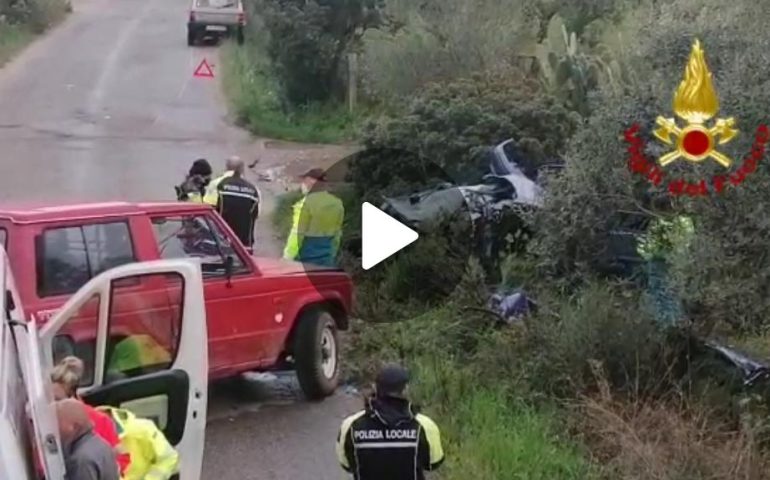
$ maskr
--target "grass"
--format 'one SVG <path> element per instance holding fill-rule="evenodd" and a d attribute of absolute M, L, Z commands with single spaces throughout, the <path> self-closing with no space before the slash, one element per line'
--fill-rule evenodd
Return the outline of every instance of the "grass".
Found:
<path fill-rule="evenodd" d="M 35 38 L 35 34 L 28 28 L 24 26 L 4 24 L 0 23 L 0 68 L 4 65 Z"/>
<path fill-rule="evenodd" d="M 599 469 L 584 454 L 580 444 L 566 435 L 560 410 L 546 406 L 536 407 L 526 401 L 522 391 L 516 387 L 516 378 L 497 381 L 480 366 L 479 361 L 460 358 L 451 339 L 457 336 L 457 322 L 453 321 L 457 312 L 449 308 L 440 308 L 426 313 L 407 322 L 380 324 L 356 323 L 352 338 L 347 344 L 348 352 L 344 355 L 354 378 L 360 381 L 370 378 L 380 362 L 401 361 L 411 369 L 414 379 L 410 386 L 410 395 L 440 427 L 447 461 L 437 473 L 437 478 L 444 480 L 482 479 L 487 480 L 590 480 L 599 478 Z"/>
<path fill-rule="evenodd" d="M 349 114 L 343 105 L 313 105 L 299 109 L 287 109 L 283 107 L 280 94 L 280 87 L 270 70 L 269 62 L 254 45 L 238 46 L 229 42 L 222 49 L 222 59 L 224 75 L 224 89 L 237 123 L 257 135 L 269 138 L 301 142 L 324 143 L 342 143 L 353 138 L 356 116 Z"/>
<path fill-rule="evenodd" d="M 6 8 L 20 8 L 28 12 L 21 23 L 8 23 L 6 19 L 6 10 L 0 11 L 0 67 L 4 66 L 11 59 L 38 36 L 57 24 L 73 9 L 69 0 L 36 0 L 28 2 L 16 2 L 24 4 Z"/>
<path fill-rule="evenodd" d="M 462 398 L 451 410 L 443 409 L 445 414 L 438 419 L 444 430 L 448 458 L 444 478 L 448 480 L 476 478 L 507 480 L 519 479 L 536 480 L 588 480 L 597 477 L 595 469 L 572 441 L 558 435 L 557 417 L 522 404 L 510 403 L 502 392 L 491 390 L 480 389 Z"/>

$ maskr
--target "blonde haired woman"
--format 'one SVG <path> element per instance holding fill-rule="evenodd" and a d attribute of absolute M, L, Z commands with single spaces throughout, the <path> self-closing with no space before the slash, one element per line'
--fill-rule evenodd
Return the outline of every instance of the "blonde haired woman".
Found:
<path fill-rule="evenodd" d="M 54 368 L 51 375 L 53 386 L 54 396 L 57 401 L 69 398 L 77 399 L 83 404 L 94 427 L 94 432 L 111 446 L 116 452 L 121 478 L 127 469 L 130 462 L 129 455 L 119 452 L 119 439 L 115 424 L 109 415 L 94 408 L 82 401 L 77 394 L 77 389 L 85 371 L 84 364 L 80 358 L 73 356 L 68 356 L 61 360 Z"/>

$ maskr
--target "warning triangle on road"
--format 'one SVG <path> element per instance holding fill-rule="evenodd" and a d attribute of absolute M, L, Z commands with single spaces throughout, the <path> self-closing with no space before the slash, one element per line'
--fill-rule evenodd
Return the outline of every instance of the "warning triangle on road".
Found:
<path fill-rule="evenodd" d="M 362 207 L 362 269 L 368 270 L 420 238 L 418 233 L 368 202 L 363 202 Z"/>
<path fill-rule="evenodd" d="M 198 66 L 194 72 L 194 77 L 214 78 L 214 74 L 211 67 L 205 58 L 204 58 Z"/>

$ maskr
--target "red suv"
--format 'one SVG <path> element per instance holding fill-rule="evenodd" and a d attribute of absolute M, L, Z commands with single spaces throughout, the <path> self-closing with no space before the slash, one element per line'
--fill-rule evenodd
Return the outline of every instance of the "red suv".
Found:
<path fill-rule="evenodd" d="M 16 209 L 0 208 L 0 242 L 6 249 L 15 275 L 23 308 L 32 321 L 44 324 L 76 290 L 102 271 L 127 263 L 162 259 L 193 258 L 202 264 L 209 342 L 209 379 L 227 378 L 246 371 L 294 367 L 305 396 L 316 400 L 332 394 L 338 383 L 338 330 L 347 330 L 352 298 L 352 283 L 342 270 L 321 267 L 313 268 L 294 262 L 253 257 L 211 207 L 188 203 L 103 203 Z M 90 366 L 84 382 L 91 382 L 94 372 L 102 368 L 117 380 L 167 368 L 172 361 L 181 331 L 182 285 L 172 277 L 155 275 L 128 279 L 111 292 L 109 340 L 103 347 L 95 342 L 100 304 L 98 296 L 85 304 L 61 332 L 54 346 L 54 358 L 74 353 Z M 94 358 L 103 357 L 108 365 L 94 365 Z M 108 349 L 97 357 L 96 348 Z"/>

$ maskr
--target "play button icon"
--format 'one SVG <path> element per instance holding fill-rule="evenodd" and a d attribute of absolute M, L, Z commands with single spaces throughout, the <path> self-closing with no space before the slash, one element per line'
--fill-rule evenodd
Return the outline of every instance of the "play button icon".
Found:
<path fill-rule="evenodd" d="M 368 270 L 415 241 L 419 238 L 419 234 L 368 202 L 363 202 L 361 212 L 362 228 L 361 262 L 363 270 Z"/>

